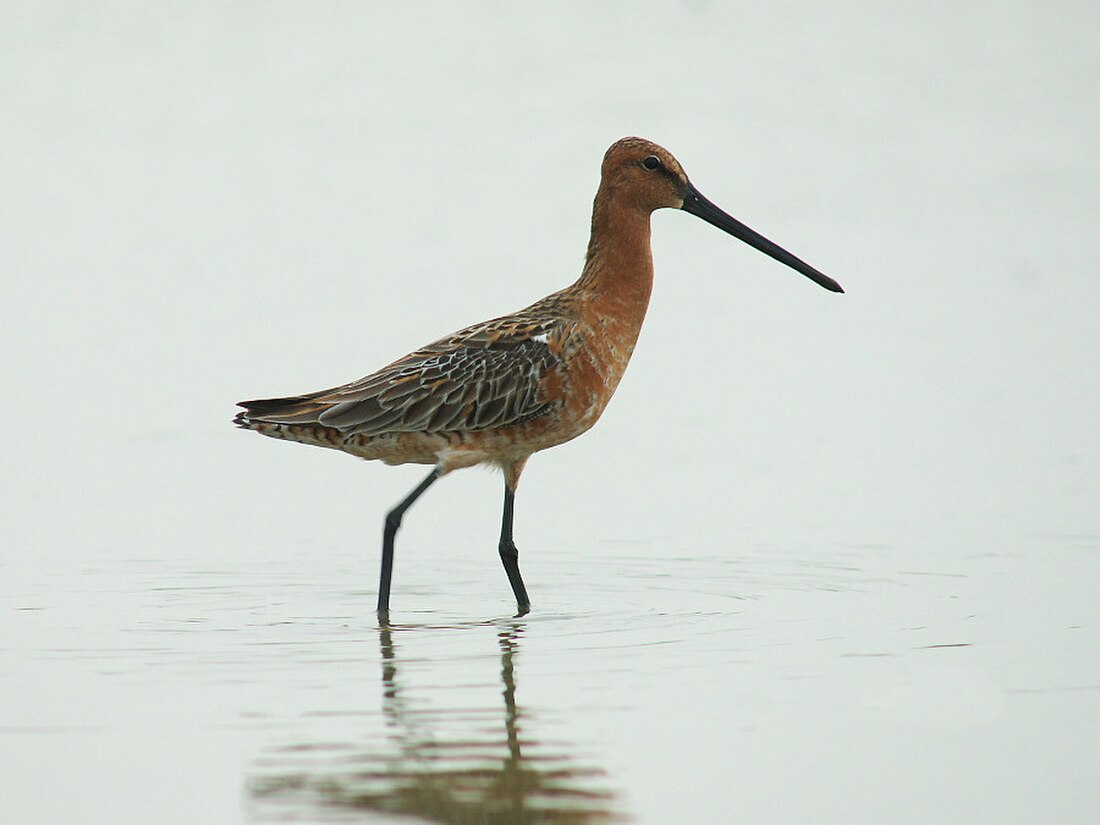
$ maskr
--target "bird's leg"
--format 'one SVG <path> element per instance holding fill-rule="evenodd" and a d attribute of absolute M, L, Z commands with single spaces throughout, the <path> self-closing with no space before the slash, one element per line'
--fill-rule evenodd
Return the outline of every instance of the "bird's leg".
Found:
<path fill-rule="evenodd" d="M 518 609 L 518 616 L 526 615 L 530 609 L 530 601 L 519 570 L 518 561 L 518 552 L 513 539 L 514 492 L 506 480 L 505 487 L 502 526 L 499 544 L 499 553 L 517 601 Z"/>
<path fill-rule="evenodd" d="M 390 589 L 392 577 L 394 550 L 394 540 L 404 514 L 412 505 L 440 476 L 439 468 L 435 468 L 412 492 L 395 507 L 387 513 L 384 524 L 382 558 L 377 611 L 380 618 L 384 620 L 388 615 Z"/>

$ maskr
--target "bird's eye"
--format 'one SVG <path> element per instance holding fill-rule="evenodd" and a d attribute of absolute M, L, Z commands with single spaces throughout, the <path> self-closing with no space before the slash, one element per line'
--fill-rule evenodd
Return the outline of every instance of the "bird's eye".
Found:
<path fill-rule="evenodd" d="M 642 165 L 648 170 L 652 171 L 656 170 L 662 166 L 662 163 L 659 157 L 650 155 L 642 161 Z"/>

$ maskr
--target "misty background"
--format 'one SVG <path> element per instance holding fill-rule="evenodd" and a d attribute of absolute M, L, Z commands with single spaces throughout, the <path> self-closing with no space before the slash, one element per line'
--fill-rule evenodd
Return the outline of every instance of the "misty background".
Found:
<path fill-rule="evenodd" d="M 1071 714 L 1095 732 L 1097 554 L 1100 550 L 1100 269 L 1095 246 L 1100 205 L 1098 9 L 1086 2 L 719 3 L 685 2 L 512 4 L 0 2 L 0 277 L 4 278 L 1 569 L 10 602 L 71 607 L 71 627 L 88 626 L 71 594 L 121 560 L 154 561 L 170 571 L 225 565 L 242 572 L 341 565 L 369 623 L 382 515 L 422 477 L 422 467 L 387 468 L 234 430 L 235 401 L 312 391 L 350 381 L 451 330 L 522 307 L 578 277 L 603 151 L 619 136 L 638 134 L 666 146 L 714 203 L 840 282 L 848 292 L 836 296 L 700 221 L 668 209 L 653 215 L 655 291 L 633 362 L 603 419 L 584 438 L 532 458 L 517 495 L 516 536 L 536 610 L 566 610 L 587 592 L 657 609 L 665 594 L 615 577 L 619 557 L 674 582 L 705 559 L 778 559 L 861 570 L 866 582 L 922 568 L 969 576 L 992 614 L 1035 636 L 1002 654 L 1006 672 L 1026 672 L 1045 649 L 1062 685 L 1092 685 Z M 508 593 L 494 557 L 502 490 L 498 473 L 470 470 L 447 477 L 409 513 L 399 541 L 394 609 L 454 608 L 442 570 L 456 570 L 490 612 L 506 612 Z M 10 624 L 8 707 L 29 719 L 52 711 L 21 662 L 53 642 Z M 758 598 L 768 578 L 751 567 L 727 586 Z M 1065 791 L 1066 811 L 1086 809 L 1096 790 L 1083 781 Z M 1053 738 L 1048 747 L 1095 760 L 1095 744 Z M 621 760 L 618 783 L 660 793 Z M 122 625 L 142 617 L 141 599 L 112 619 Z M 37 743 L 37 767 L 54 765 L 59 753 Z M 1066 648 L 1052 628 L 1084 628 Z M 1001 811 L 1045 812 L 1014 800 Z"/>

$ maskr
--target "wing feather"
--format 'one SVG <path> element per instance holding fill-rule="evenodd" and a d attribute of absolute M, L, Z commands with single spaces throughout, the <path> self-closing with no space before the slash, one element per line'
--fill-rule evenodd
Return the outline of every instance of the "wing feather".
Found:
<path fill-rule="evenodd" d="M 280 423 L 317 424 L 337 429 L 347 435 L 362 434 L 373 436 L 385 433 L 467 431 L 515 425 L 549 413 L 559 403 L 544 399 L 539 389 L 546 372 L 562 369 L 561 346 L 551 346 L 551 341 L 562 341 L 569 331 L 562 320 L 504 324 L 502 319 L 462 331 L 417 351 L 372 374 L 344 386 L 299 397 L 245 402 L 249 418 Z"/>

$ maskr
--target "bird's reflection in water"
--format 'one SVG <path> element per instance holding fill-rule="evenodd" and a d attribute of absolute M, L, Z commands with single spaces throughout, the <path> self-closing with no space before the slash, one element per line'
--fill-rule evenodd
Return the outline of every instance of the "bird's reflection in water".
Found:
<path fill-rule="evenodd" d="M 265 776 L 253 783 L 253 797 L 276 819 L 287 815 L 286 805 L 319 805 L 335 820 L 376 819 L 377 814 L 410 815 L 441 823 L 481 823 L 497 825 L 552 823 L 583 825 L 618 822 L 624 819 L 601 769 L 582 764 L 564 743 L 545 744 L 524 735 L 522 724 L 525 712 L 516 699 L 516 660 L 525 625 L 513 619 L 497 625 L 503 702 L 503 726 L 496 708 L 490 726 L 481 714 L 452 710 L 427 710 L 410 700 L 415 690 L 401 679 L 402 665 L 394 636 L 406 628 L 385 626 L 379 627 L 383 690 L 382 711 L 388 728 L 387 741 L 381 747 L 365 742 L 337 749 L 339 761 L 320 764 L 306 757 L 297 764 L 309 769 L 286 773 L 289 764 L 314 748 L 298 746 L 267 754 Z"/>

